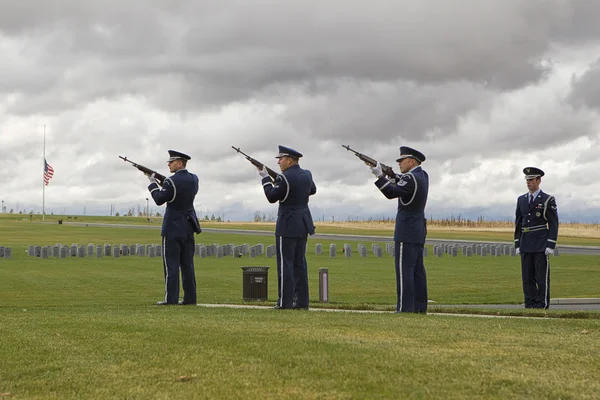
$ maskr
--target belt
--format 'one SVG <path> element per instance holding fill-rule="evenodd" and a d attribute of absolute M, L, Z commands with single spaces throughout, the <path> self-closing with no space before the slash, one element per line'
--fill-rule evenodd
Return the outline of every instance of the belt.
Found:
<path fill-rule="evenodd" d="M 523 227 L 522 226 L 521 231 L 525 233 L 529 232 L 533 232 L 543 230 L 547 230 L 547 225 L 543 224 L 545 225 L 541 225 L 530 227 Z"/>

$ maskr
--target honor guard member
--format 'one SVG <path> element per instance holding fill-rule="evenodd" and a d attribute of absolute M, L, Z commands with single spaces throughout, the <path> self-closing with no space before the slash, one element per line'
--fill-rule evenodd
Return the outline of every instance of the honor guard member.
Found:
<path fill-rule="evenodd" d="M 316 187 L 310 171 L 301 168 L 297 162 L 303 155 L 296 150 L 283 146 L 279 146 L 279 153 L 276 157 L 282 173 L 273 181 L 265 167 L 259 170 L 265 195 L 270 203 L 279 202 L 275 234 L 276 240 L 278 284 L 278 300 L 275 309 L 308 309 L 309 303 L 309 293 L 307 264 L 305 255 L 308 235 L 314 234 L 315 230 L 312 217 L 308 206 L 309 196 L 316 194 Z"/>
<path fill-rule="evenodd" d="M 406 146 L 400 146 L 400 156 L 397 160 L 402 174 L 396 175 L 395 182 L 386 178 L 379 163 L 371 169 L 374 175 L 378 178 L 375 184 L 387 199 L 398 198 L 398 204 L 394 237 L 395 266 L 396 276 L 397 300 L 396 312 L 409 312 L 426 313 L 428 298 L 426 273 L 423 260 L 423 252 L 426 235 L 426 222 L 424 210 L 427 202 L 429 183 L 428 175 L 421 167 L 421 163 L 425 161 L 425 157 L 421 152 Z"/>
<path fill-rule="evenodd" d="M 515 231 L 514 237 L 515 241 L 516 254 L 520 254 L 521 258 L 522 279 L 525 308 L 549 308 L 550 294 L 550 274 L 549 255 L 553 253 L 557 243 L 558 228 L 559 224 L 556 201 L 554 197 L 541 191 L 539 187 L 544 173 L 540 168 L 528 167 L 523 169 L 528 189 L 528 193 L 518 197 L 516 210 Z"/>
<path fill-rule="evenodd" d="M 150 184 L 148 188 L 157 206 L 167 204 L 164 215 L 161 233 L 162 239 L 162 249 L 165 285 L 165 299 L 155 304 L 160 305 L 178 305 L 179 293 L 179 270 L 181 270 L 182 284 L 184 294 L 183 299 L 179 304 L 188 305 L 193 305 L 197 303 L 195 273 L 193 260 L 195 244 L 194 234 L 200 233 L 201 230 L 193 204 L 196 195 L 198 191 L 198 176 L 187 171 L 186 166 L 191 157 L 183 153 L 172 150 L 168 150 L 170 157 L 167 161 L 172 176 L 166 178 L 161 189 L 153 174 L 149 176 Z"/>

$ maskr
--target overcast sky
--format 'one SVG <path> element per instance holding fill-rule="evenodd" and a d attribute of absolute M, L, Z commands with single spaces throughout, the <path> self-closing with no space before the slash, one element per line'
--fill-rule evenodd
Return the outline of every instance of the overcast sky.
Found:
<path fill-rule="evenodd" d="M 541 189 L 556 196 L 562 221 L 600 221 L 600 149 L 600 30 L 598 1 L 507 0 L 265 1 L 198 1 L 152 0 L 138 1 L 0 0 L 0 156 L 4 163 L 0 195 L 6 209 L 42 211 L 43 125 L 46 129 L 46 159 L 56 172 L 45 192 L 46 212 L 109 215 L 112 204 L 119 213 L 146 205 L 147 181 L 143 174 L 118 159 L 119 154 L 168 175 L 167 149 L 179 150 L 193 157 L 187 168 L 199 176 L 200 188 L 195 204 L 199 213 L 224 216 L 225 220 L 251 220 L 256 211 L 275 214 L 277 207 L 266 201 L 255 167 L 231 149 L 233 144 L 276 170 L 277 145 L 284 144 L 304 153 L 300 166 L 311 170 L 318 190 L 310 202 L 314 219 L 394 218 L 397 201 L 385 199 L 375 186 L 370 169 L 340 146 L 344 143 L 395 168 L 401 144 L 417 148 L 428 157 L 423 166 L 431 178 L 426 217 L 441 218 L 460 215 L 471 218 L 513 219 L 517 195 L 527 192 L 522 168 L 535 165 L 546 172 Z M 164 211 L 151 203 L 151 211 Z"/>

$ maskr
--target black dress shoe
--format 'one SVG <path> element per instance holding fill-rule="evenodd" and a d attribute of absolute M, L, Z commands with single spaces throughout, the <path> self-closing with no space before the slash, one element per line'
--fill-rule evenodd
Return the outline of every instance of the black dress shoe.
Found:
<path fill-rule="evenodd" d="M 195 302 L 188 302 L 180 301 L 179 300 L 178 305 L 197 305 L 197 303 Z"/>

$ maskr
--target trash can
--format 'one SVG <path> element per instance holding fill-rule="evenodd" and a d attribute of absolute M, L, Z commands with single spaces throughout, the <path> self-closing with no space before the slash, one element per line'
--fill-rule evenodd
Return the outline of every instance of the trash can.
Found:
<path fill-rule="evenodd" d="M 268 266 L 242 266 L 243 274 L 243 301 L 265 300 L 264 301 L 268 300 Z"/>

